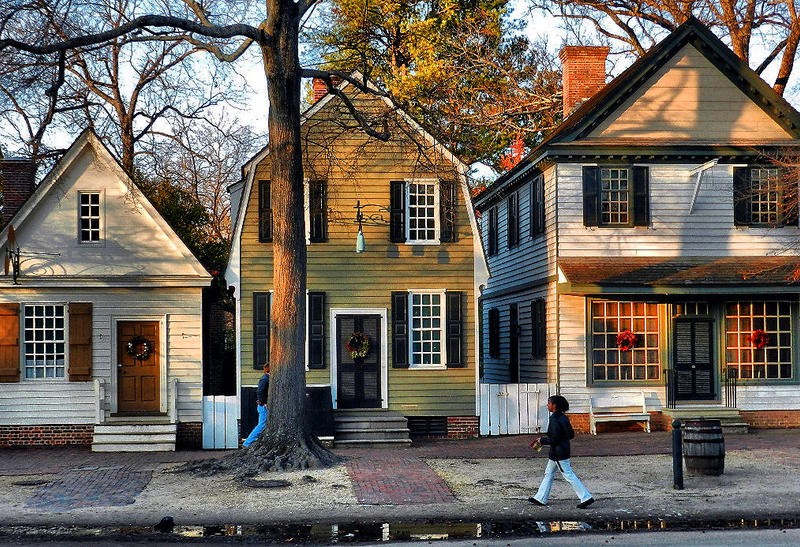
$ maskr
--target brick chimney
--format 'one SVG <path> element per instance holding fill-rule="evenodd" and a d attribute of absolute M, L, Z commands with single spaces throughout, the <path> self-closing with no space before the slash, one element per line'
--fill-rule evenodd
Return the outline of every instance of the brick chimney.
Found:
<path fill-rule="evenodd" d="M 3 197 L 2 216 L 3 225 L 7 223 L 16 214 L 33 192 L 35 188 L 35 179 L 36 167 L 34 162 L 21 159 L 0 159 L 0 185 Z"/>
<path fill-rule="evenodd" d="M 606 80 L 605 62 L 609 51 L 609 47 L 597 46 L 566 46 L 558 53 L 562 63 L 563 101 L 563 114 L 565 119 L 584 102 L 589 99 L 605 86 Z"/>
<path fill-rule="evenodd" d="M 312 83 L 314 99 L 313 102 L 316 103 L 328 93 L 328 88 L 324 81 L 320 78 L 313 78 Z M 341 83 L 342 79 L 334 76 L 332 76 L 331 79 L 333 86 L 337 86 Z"/>

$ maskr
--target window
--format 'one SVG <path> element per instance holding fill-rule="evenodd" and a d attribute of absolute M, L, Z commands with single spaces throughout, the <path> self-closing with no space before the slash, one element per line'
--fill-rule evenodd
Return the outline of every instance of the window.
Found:
<path fill-rule="evenodd" d="M 584 166 L 582 170 L 583 184 L 583 214 L 585 226 L 610 226 L 614 227 L 645 226 L 650 225 L 649 182 L 649 168 L 645 166 L 621 167 L 606 167 Z"/>
<path fill-rule="evenodd" d="M 411 359 L 410 363 L 412 367 L 423 367 L 427 366 L 442 367 L 446 364 L 443 354 L 444 328 L 445 321 L 443 304 L 444 296 L 443 292 L 411 292 L 409 302 L 411 325 Z"/>
<path fill-rule="evenodd" d="M 499 311 L 497 308 L 493 308 L 488 311 L 489 347 L 489 356 L 493 358 L 499 358 L 500 354 L 500 328 Z"/>
<path fill-rule="evenodd" d="M 101 241 L 100 210 L 100 192 L 79 192 L 79 211 L 80 241 L 83 243 L 95 243 Z"/>
<path fill-rule="evenodd" d="M 726 365 L 733 368 L 737 377 L 743 379 L 792 379 L 792 320 L 791 303 L 782 301 L 738 301 L 726 303 Z M 765 331 L 767 339 L 766 345 L 760 349 L 756 347 L 752 339 L 753 333 L 758 330 Z"/>
<path fill-rule="evenodd" d="M 708 302 L 700 301 L 683 301 L 675 304 L 674 311 L 674 316 L 705 316 L 709 315 L 709 306 Z"/>
<path fill-rule="evenodd" d="M 413 181 L 407 183 L 407 227 L 406 240 L 417 244 L 424 243 L 439 244 L 439 196 L 438 183 L 431 181 L 427 182 Z"/>
<path fill-rule="evenodd" d="M 751 205 L 751 216 L 750 220 L 751 224 L 778 224 L 780 215 L 781 203 L 781 194 L 779 188 L 778 169 L 762 169 L 751 169 L 751 183 L 750 187 Z"/>
<path fill-rule="evenodd" d="M 600 200 L 601 206 L 600 222 L 604 225 L 628 225 L 630 218 L 630 196 L 629 173 L 628 169 L 612 168 L 604 168 L 600 170 L 601 184 Z"/>
<path fill-rule="evenodd" d="M 536 237 L 545 233 L 545 215 L 544 192 L 544 179 L 542 175 L 538 175 L 533 181 L 530 188 L 530 227 L 531 237 Z"/>
<path fill-rule="evenodd" d="M 309 228 L 309 238 L 310 242 L 326 242 L 328 237 L 327 230 L 327 181 L 323 180 L 309 180 L 308 193 L 309 204 L 308 202 L 309 216 L 308 220 Z"/>
<path fill-rule="evenodd" d="M 66 353 L 65 336 L 65 306 L 61 304 L 51 305 L 25 305 L 24 310 L 24 331 L 25 371 L 25 379 L 60 378 L 65 377 L 65 357 Z"/>
<path fill-rule="evenodd" d="M 259 242 L 272 242 L 273 228 L 273 217 L 271 203 L 271 182 L 267 180 L 260 180 L 258 184 L 258 213 L 259 235 Z"/>
<path fill-rule="evenodd" d="M 596 300 L 591 302 L 592 359 L 593 378 L 596 381 L 658 380 L 660 376 L 659 326 L 658 304 L 648 302 L 610 301 Z M 617 335 L 626 330 L 631 330 L 636 336 L 636 341 L 632 349 L 623 352 L 617 345 Z"/>
<path fill-rule="evenodd" d="M 783 177 L 780 169 L 773 167 L 758 167 L 750 166 L 734 168 L 734 220 L 736 225 L 745 226 L 767 226 L 771 227 L 790 226 L 797 226 L 798 222 L 796 201 L 797 193 L 796 181 L 791 184 Z"/>
<path fill-rule="evenodd" d="M 531 302 L 532 341 L 532 357 L 540 359 L 546 357 L 546 327 L 545 298 L 539 298 Z"/>
<path fill-rule="evenodd" d="M 509 248 L 516 246 L 519 242 L 519 201 L 517 193 L 512 193 L 507 199 L 507 244 Z"/>
<path fill-rule="evenodd" d="M 487 250 L 487 254 L 490 256 L 497 254 L 498 250 L 498 234 L 497 211 L 497 207 L 492 207 L 488 212 L 487 219 L 488 223 Z"/>

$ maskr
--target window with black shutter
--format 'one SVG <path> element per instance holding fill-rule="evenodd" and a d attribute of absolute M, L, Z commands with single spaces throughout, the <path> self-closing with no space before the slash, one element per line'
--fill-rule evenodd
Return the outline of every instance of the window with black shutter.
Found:
<path fill-rule="evenodd" d="M 405 181 L 390 181 L 390 241 L 397 243 L 406 242 L 406 227 L 405 210 L 406 209 L 405 200 L 406 196 Z"/>
<path fill-rule="evenodd" d="M 519 202 L 517 193 L 513 193 L 507 197 L 507 246 L 510 248 L 516 246 L 519 242 Z"/>
<path fill-rule="evenodd" d="M 584 226 L 616 226 L 620 227 L 633 226 L 648 226 L 650 221 L 649 188 L 649 169 L 644 166 L 627 167 L 605 166 L 584 166 L 582 172 Z"/>
<path fill-rule="evenodd" d="M 440 181 L 440 221 L 441 225 L 440 236 L 440 242 L 452 242 L 457 240 L 456 222 L 457 216 L 457 193 L 458 183 L 454 181 Z"/>
<path fill-rule="evenodd" d="M 532 339 L 532 357 L 537 358 L 544 358 L 546 355 L 546 317 L 545 298 L 538 298 L 531 302 Z"/>
<path fill-rule="evenodd" d="M 490 256 L 497 254 L 498 250 L 498 232 L 497 207 L 493 207 L 487 211 L 488 217 L 487 254 Z"/>
<path fill-rule="evenodd" d="M 544 234 L 545 230 L 545 208 L 544 185 L 544 177 L 540 175 L 535 178 L 531 184 L 530 193 L 530 224 L 531 236 L 534 237 Z"/>
<path fill-rule="evenodd" d="M 409 347 L 408 324 L 408 291 L 392 292 L 392 362 L 394 368 L 409 368 Z"/>
<path fill-rule="evenodd" d="M 328 241 L 327 224 L 327 181 L 323 180 L 311 180 L 309 183 L 309 220 L 310 224 L 309 229 L 309 238 L 310 242 L 324 242 Z"/>
<path fill-rule="evenodd" d="M 754 226 L 771 227 L 798 226 L 798 213 L 796 180 L 788 184 L 781 170 L 773 166 L 734 167 L 733 174 L 734 224 L 740 226 Z"/>
<path fill-rule="evenodd" d="M 446 310 L 446 326 L 447 367 L 452 368 L 459 368 L 467 366 L 464 357 L 464 346 L 463 325 L 464 293 L 459 291 L 447 291 L 446 296 L 447 303 Z"/>
<path fill-rule="evenodd" d="M 325 360 L 325 292 L 308 292 L 308 369 L 324 369 L 326 365 Z"/>
<path fill-rule="evenodd" d="M 258 213 L 259 235 L 259 243 L 272 242 L 273 232 L 273 216 L 271 204 L 271 182 L 268 180 L 260 180 L 258 183 Z"/>
<path fill-rule="evenodd" d="M 270 329 L 270 314 L 271 296 L 269 292 L 255 292 L 253 295 L 253 346 L 252 350 L 253 358 L 252 368 L 258 370 L 262 369 L 264 365 L 269 363 Z"/>
<path fill-rule="evenodd" d="M 496 308 L 491 308 L 488 312 L 489 345 L 489 356 L 493 358 L 498 358 L 500 355 L 500 325 L 499 310 Z"/>

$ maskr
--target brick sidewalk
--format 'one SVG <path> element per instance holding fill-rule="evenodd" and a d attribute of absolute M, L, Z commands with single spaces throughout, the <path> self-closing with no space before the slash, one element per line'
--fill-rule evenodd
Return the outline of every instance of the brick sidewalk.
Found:
<path fill-rule="evenodd" d="M 52 482 L 41 487 L 26 501 L 26 507 L 48 512 L 54 512 L 79 508 L 120 506 L 133 504 L 138 496 L 150 482 L 152 471 L 135 470 L 129 467 L 100 468 L 68 470 L 58 475 Z"/>
<path fill-rule="evenodd" d="M 392 505 L 449 503 L 457 501 L 446 484 L 424 461 L 416 457 L 391 454 L 382 454 L 369 457 L 357 457 L 347 462 L 346 467 L 359 503 L 375 505 Z"/>

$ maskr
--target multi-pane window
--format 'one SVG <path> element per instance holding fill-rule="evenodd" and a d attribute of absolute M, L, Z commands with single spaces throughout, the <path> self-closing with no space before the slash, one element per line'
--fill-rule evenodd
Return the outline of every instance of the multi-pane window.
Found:
<path fill-rule="evenodd" d="M 25 305 L 24 310 L 24 334 L 25 368 L 24 373 L 26 379 L 57 378 L 63 378 L 65 374 L 65 305 Z"/>
<path fill-rule="evenodd" d="M 438 227 L 439 213 L 439 197 L 438 184 L 434 182 L 408 182 L 407 187 L 407 241 L 438 243 L 439 235 Z"/>
<path fill-rule="evenodd" d="M 700 301 L 683 301 L 675 304 L 674 313 L 677 316 L 707 316 L 709 313 L 709 307 L 708 302 Z"/>
<path fill-rule="evenodd" d="M 444 325 L 443 302 L 443 294 L 436 292 L 411 292 L 409 301 L 411 325 L 411 366 L 443 366 L 445 362 L 443 356 Z"/>
<path fill-rule="evenodd" d="M 606 225 L 614 225 L 619 224 L 628 225 L 630 220 L 630 191 L 629 170 L 625 168 L 601 168 L 600 173 L 601 182 L 600 191 L 600 202 L 601 208 L 600 223 Z"/>
<path fill-rule="evenodd" d="M 101 239 L 100 224 L 101 220 L 100 215 L 100 193 L 94 192 L 81 192 L 79 195 L 79 210 L 80 242 L 99 242 Z"/>
<path fill-rule="evenodd" d="M 657 380 L 660 376 L 659 325 L 658 303 L 646 302 L 614 301 L 602 301 L 598 300 L 591 303 L 592 355 L 593 380 L 597 381 L 616 380 Z M 619 334 L 629 330 L 637 337 L 632 349 L 623 350 L 617 344 Z"/>
<path fill-rule="evenodd" d="M 791 303 L 783 301 L 738 301 L 726 303 L 726 362 L 728 367 L 732 367 L 738 377 L 744 379 L 792 379 L 792 330 Z"/>
<path fill-rule="evenodd" d="M 778 169 L 772 168 L 753 168 L 750 172 L 750 193 L 751 213 L 750 223 L 755 224 L 775 225 L 779 223 L 781 210 L 781 192 L 779 186 Z"/>

